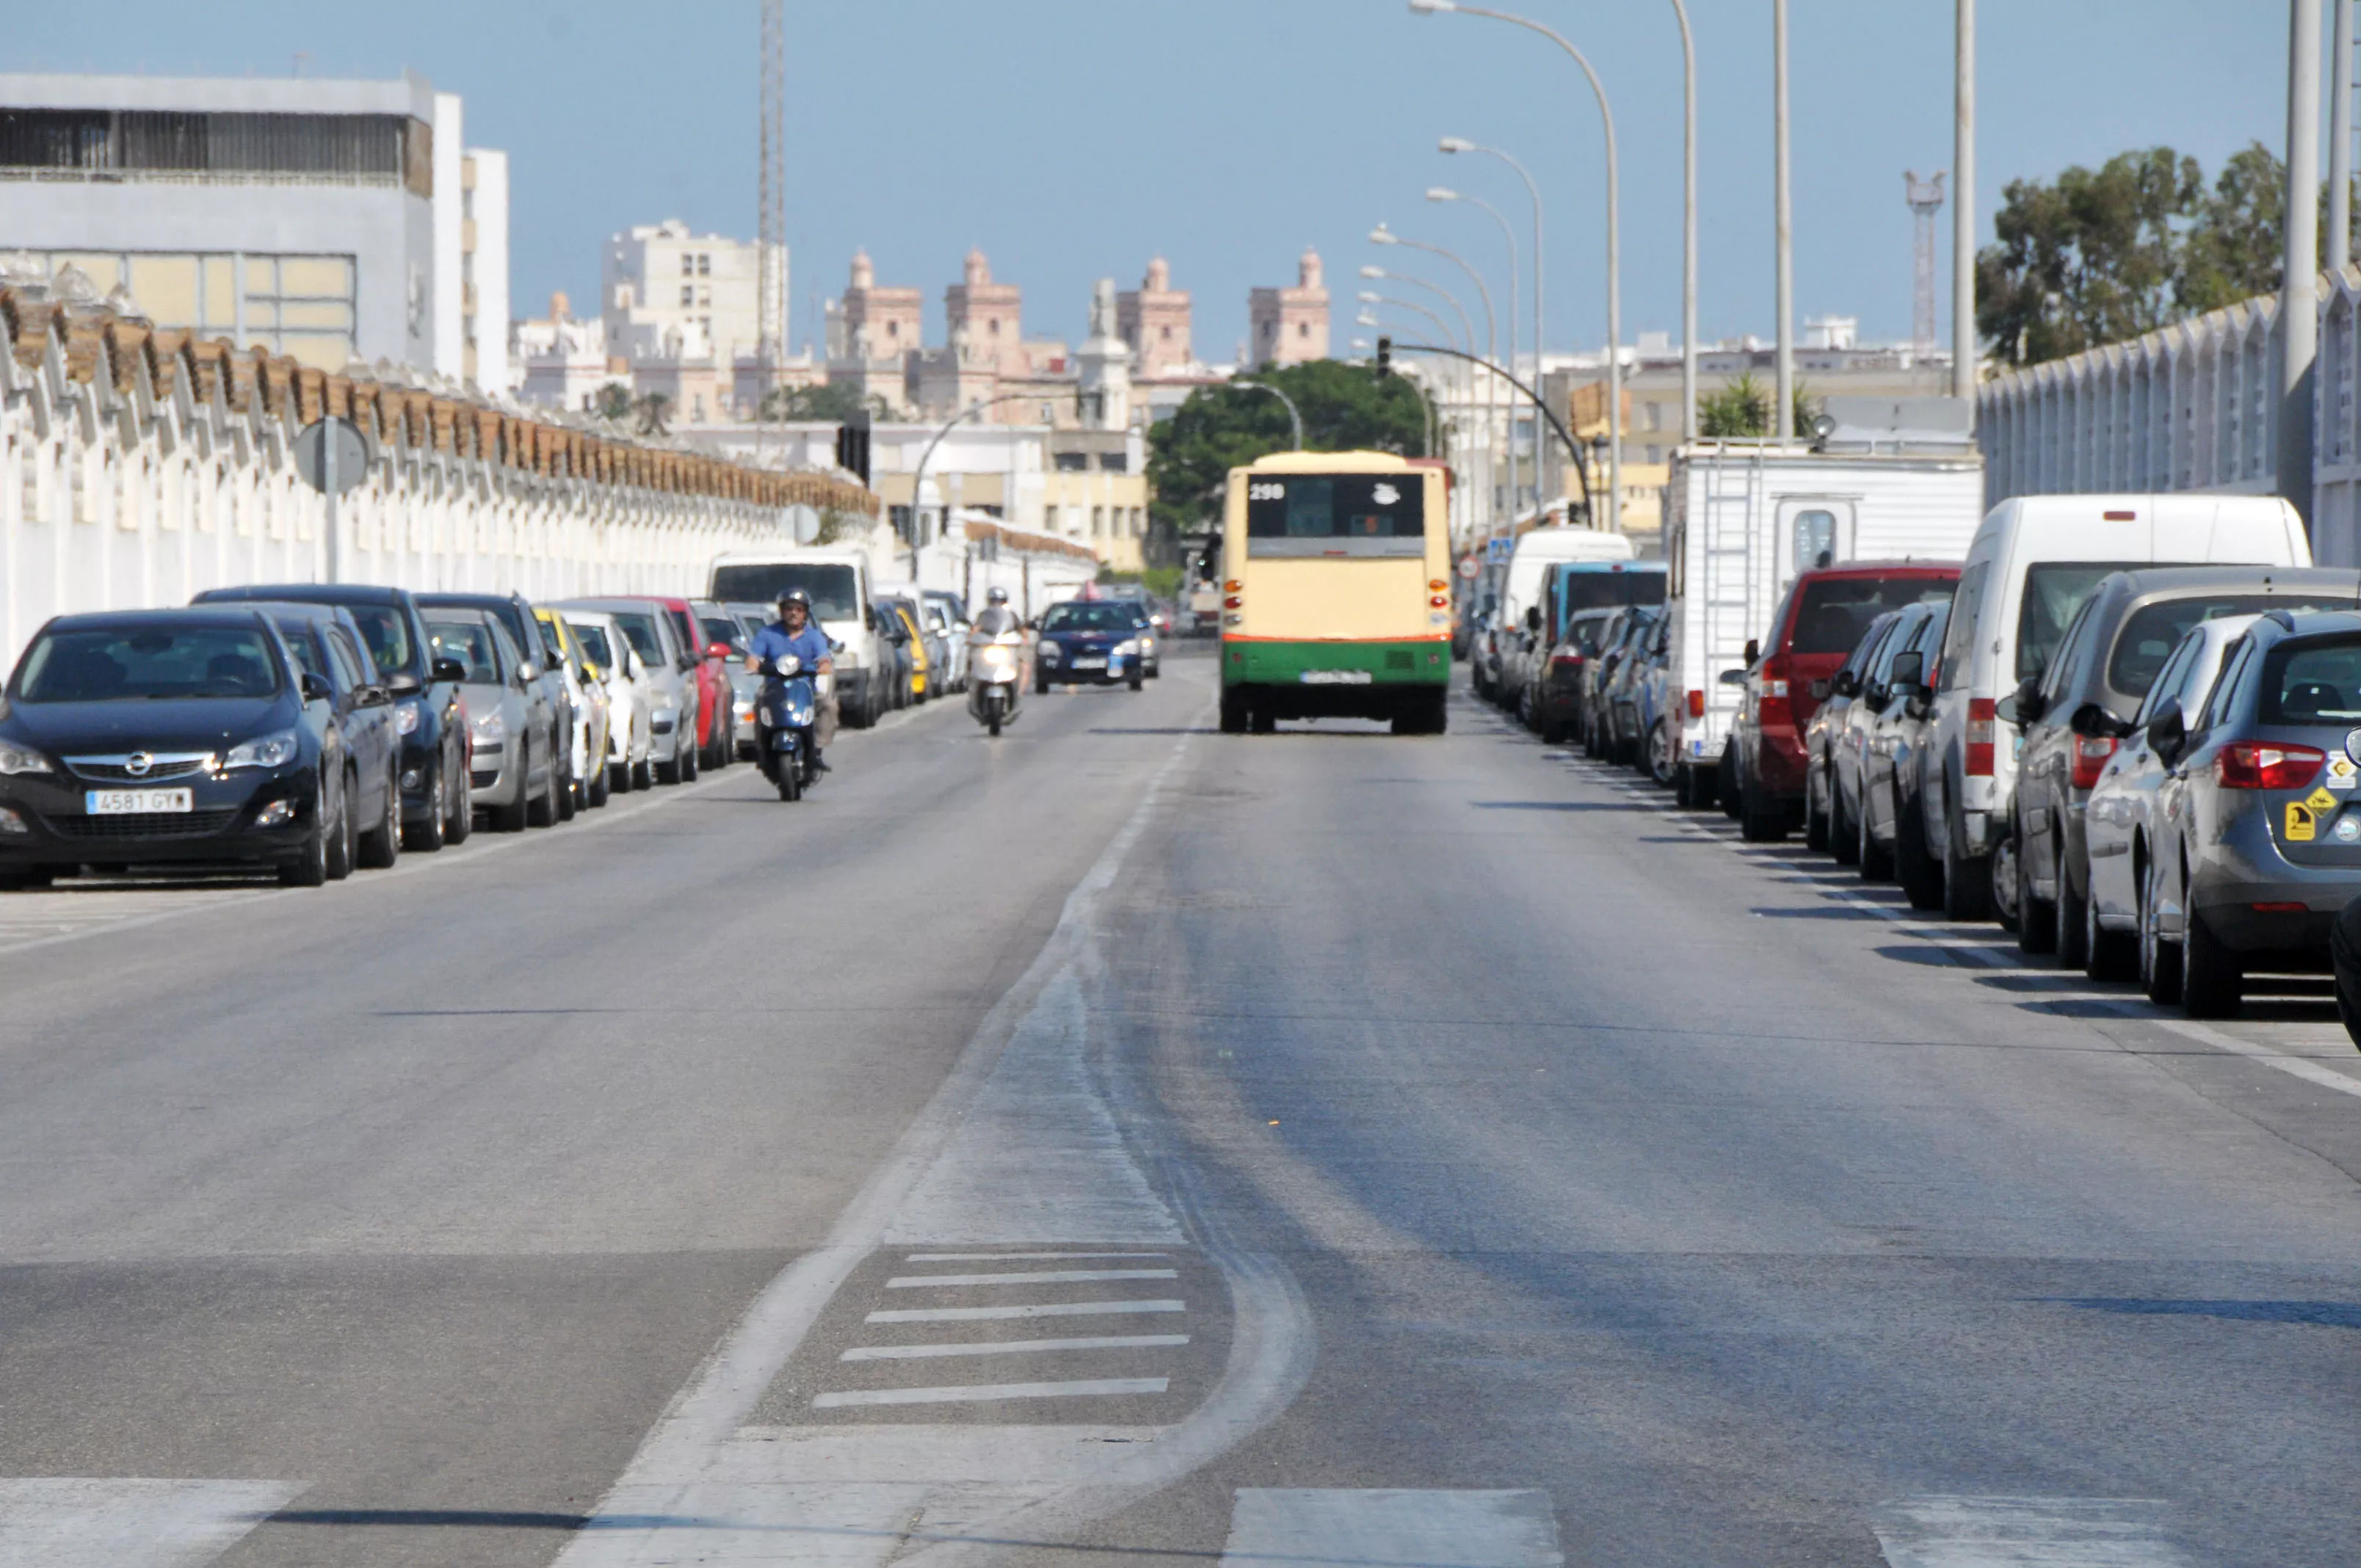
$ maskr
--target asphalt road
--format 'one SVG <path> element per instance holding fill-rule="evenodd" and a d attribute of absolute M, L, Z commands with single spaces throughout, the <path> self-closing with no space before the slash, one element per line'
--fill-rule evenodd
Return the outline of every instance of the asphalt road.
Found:
<path fill-rule="evenodd" d="M 1177 656 L 1149 689 L 1051 695 L 995 744 L 949 704 L 841 741 L 823 789 L 786 807 L 744 769 L 322 890 L 109 885 L 0 901 L 0 1566 L 372 1564 L 1369 1563 L 1473 1568 L 2285 1564 L 2359 1561 L 2361 1064 L 2315 984 L 2203 1029 L 2018 957 L 1995 928 L 1943 927 L 1795 847 L 1762 847 L 1457 701 L 1449 736 L 1402 740 L 1346 722 L 1243 738 L 1213 734 L 1210 662 Z"/>

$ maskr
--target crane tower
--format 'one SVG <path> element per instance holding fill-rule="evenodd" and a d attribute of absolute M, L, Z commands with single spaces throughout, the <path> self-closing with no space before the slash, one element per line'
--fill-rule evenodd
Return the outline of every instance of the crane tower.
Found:
<path fill-rule="evenodd" d="M 1932 355 L 1936 346 L 1936 291 L 1935 286 L 1936 218 L 1945 200 L 1945 172 L 1938 170 L 1928 181 L 1923 181 L 1913 171 L 1905 171 L 1905 200 L 1915 217 L 1915 288 L 1913 340 L 1915 355 L 1922 357 Z"/>

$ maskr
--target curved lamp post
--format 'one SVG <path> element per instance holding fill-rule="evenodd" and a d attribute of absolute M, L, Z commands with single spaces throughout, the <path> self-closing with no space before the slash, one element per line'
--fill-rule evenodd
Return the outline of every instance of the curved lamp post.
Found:
<path fill-rule="evenodd" d="M 1266 382 L 1247 380 L 1234 377 L 1229 384 L 1234 387 L 1264 391 L 1279 400 L 1286 408 L 1290 420 L 1293 433 L 1293 450 L 1300 452 L 1305 450 L 1303 425 L 1299 411 L 1290 399 L 1278 388 Z"/>
<path fill-rule="evenodd" d="M 1445 247 L 1396 235 L 1381 223 L 1369 234 L 1369 243 L 1386 246 L 1402 246 L 1444 258 L 1463 270 L 1477 288 L 1487 321 L 1487 365 L 1498 366 L 1498 332 L 1489 291 L 1480 272 L 1459 255 Z M 1494 460 L 1491 443 L 1494 432 L 1492 411 L 1499 405 L 1497 382 L 1488 377 L 1485 382 L 1486 444 L 1488 465 Z M 1488 473 L 1482 489 L 1488 531 L 1497 527 L 1494 477 Z"/>
<path fill-rule="evenodd" d="M 1484 211 L 1499 225 L 1508 249 L 1510 263 L 1510 345 L 1507 363 L 1513 368 L 1519 312 L 1519 256 L 1514 233 L 1507 219 L 1492 204 L 1478 196 L 1466 195 L 1449 188 L 1430 186 L 1425 192 L 1427 201 L 1438 203 L 1465 202 Z M 1516 417 L 1512 414 L 1508 422 L 1506 436 L 1510 502 L 1510 513 L 1513 521 L 1519 511 L 1520 474 L 1515 438 Z"/>

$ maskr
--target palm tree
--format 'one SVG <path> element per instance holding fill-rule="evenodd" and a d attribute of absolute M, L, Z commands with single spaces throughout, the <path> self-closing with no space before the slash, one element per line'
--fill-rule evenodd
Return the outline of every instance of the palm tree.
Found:
<path fill-rule="evenodd" d="M 668 395 L 661 392 L 651 392 L 640 399 L 637 407 L 639 421 L 639 432 L 642 435 L 660 438 L 667 434 L 666 417 L 671 400 Z"/>

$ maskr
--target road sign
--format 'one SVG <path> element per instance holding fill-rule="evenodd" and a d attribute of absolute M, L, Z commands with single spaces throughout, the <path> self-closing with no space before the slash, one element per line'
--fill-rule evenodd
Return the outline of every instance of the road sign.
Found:
<path fill-rule="evenodd" d="M 818 510 L 805 503 L 792 503 L 785 509 L 785 520 L 797 544 L 807 545 L 817 542 L 822 521 Z"/>
<path fill-rule="evenodd" d="M 346 418 L 335 417 L 318 420 L 304 427 L 294 439 L 294 460 L 302 477 L 316 490 L 330 492 L 327 432 L 333 427 L 336 436 L 334 455 L 334 493 L 341 495 L 363 481 L 374 455 L 372 442 L 360 426 Z"/>
<path fill-rule="evenodd" d="M 1482 569 L 1482 563 L 1477 555 L 1471 553 L 1460 560 L 1457 567 L 1458 575 L 1463 578 L 1472 580 L 1480 576 Z"/>

